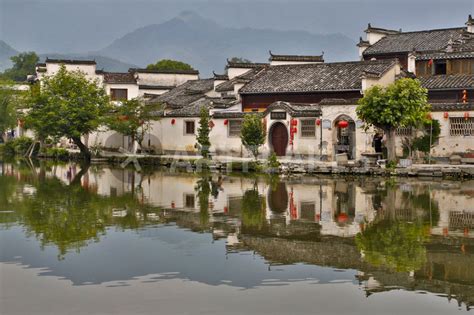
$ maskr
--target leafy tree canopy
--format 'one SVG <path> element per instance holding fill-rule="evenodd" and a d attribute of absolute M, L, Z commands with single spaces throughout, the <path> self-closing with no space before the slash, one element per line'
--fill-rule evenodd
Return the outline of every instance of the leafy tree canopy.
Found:
<path fill-rule="evenodd" d="M 163 70 L 167 71 L 178 70 L 194 70 L 194 68 L 190 65 L 186 63 L 179 61 L 167 59 L 163 59 L 153 64 L 149 64 L 147 67 L 148 70 Z"/>
<path fill-rule="evenodd" d="M 242 144 L 254 155 L 255 159 L 257 159 L 260 147 L 265 143 L 266 137 L 266 132 L 265 127 L 262 121 L 262 116 L 259 114 L 250 114 L 246 115 L 242 123 L 241 136 Z"/>
<path fill-rule="evenodd" d="M 397 127 L 416 126 L 425 121 L 430 110 L 430 106 L 427 102 L 427 90 L 421 86 L 420 81 L 415 79 L 405 78 L 396 81 L 385 88 L 378 86 L 371 87 L 364 93 L 364 97 L 358 101 L 358 106 L 356 110 L 358 117 L 366 123 L 366 127 L 375 126 L 385 131 L 387 138 L 387 145 L 389 160 L 395 160 L 395 131 Z"/>
<path fill-rule="evenodd" d="M 197 140 L 200 150 L 201 156 L 202 154 L 203 158 L 209 158 L 209 151 L 211 144 L 209 137 L 210 131 L 210 127 L 209 125 L 210 121 L 209 112 L 207 108 L 206 107 L 202 107 L 200 113 L 200 118 L 198 131 Z"/>
<path fill-rule="evenodd" d="M 109 116 L 107 124 L 112 129 L 124 135 L 131 137 L 133 142 L 137 141 L 141 148 L 146 133 L 151 129 L 151 121 L 155 119 L 156 120 L 154 113 L 155 111 L 160 109 L 159 104 L 153 105 L 148 105 L 141 99 L 135 99 L 124 101 L 119 105 L 114 108 L 113 113 Z"/>
<path fill-rule="evenodd" d="M 229 62 L 236 63 L 252 63 L 252 61 L 248 59 L 240 57 L 233 57 L 229 59 Z"/>
<path fill-rule="evenodd" d="M 371 264 L 375 266 L 383 266 L 401 272 L 406 272 L 420 269 L 426 261 L 426 250 L 423 243 L 428 240 L 429 234 L 425 226 L 418 223 L 411 223 L 396 221 L 385 220 L 371 225 L 364 231 L 356 236 L 356 243 L 358 248 L 364 252 L 364 259 Z"/>
<path fill-rule="evenodd" d="M 19 100 L 21 100 L 22 92 L 17 90 L 12 82 L 8 81 L 0 81 L 0 136 L 4 136 L 8 129 L 15 127 L 17 123 L 18 115 L 17 111 L 19 107 Z"/>
<path fill-rule="evenodd" d="M 72 139 L 79 148 L 86 159 L 90 159 L 90 151 L 83 143 L 81 137 L 94 131 L 105 121 L 106 114 L 110 112 L 110 101 L 104 89 L 95 81 L 90 80 L 81 72 L 68 72 L 63 65 L 54 76 L 45 77 L 42 81 L 41 87 L 38 85 L 32 88 L 30 98 L 28 102 L 29 110 L 26 119 L 26 125 L 32 128 L 41 140 L 49 137 L 53 137 L 57 138 L 62 137 Z"/>
<path fill-rule="evenodd" d="M 4 73 L 0 76 L 6 79 L 17 81 L 24 81 L 27 79 L 27 75 L 34 74 L 35 72 L 35 67 L 39 60 L 39 58 L 35 52 L 24 52 L 10 58 L 13 63 L 13 67 L 4 71 Z"/>

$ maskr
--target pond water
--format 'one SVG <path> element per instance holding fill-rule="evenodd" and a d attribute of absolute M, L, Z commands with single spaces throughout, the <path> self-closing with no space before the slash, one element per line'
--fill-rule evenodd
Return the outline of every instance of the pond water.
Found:
<path fill-rule="evenodd" d="M 0 163 L 0 314 L 453 314 L 470 312 L 474 298 L 474 181 L 439 181 L 416 179 L 301 177 L 283 178 L 264 176 L 174 172 L 167 169 L 139 171 L 101 166 L 83 167 L 73 164 L 30 163 L 18 162 Z"/>

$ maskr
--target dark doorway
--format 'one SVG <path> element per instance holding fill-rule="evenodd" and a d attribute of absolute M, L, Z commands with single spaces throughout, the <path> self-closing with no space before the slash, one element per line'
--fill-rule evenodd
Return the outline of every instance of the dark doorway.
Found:
<path fill-rule="evenodd" d="M 273 150 L 277 156 L 285 156 L 286 154 L 286 150 L 288 143 L 288 132 L 286 127 L 283 123 L 277 122 L 272 127 L 270 131 L 270 135 L 271 143 Z"/>

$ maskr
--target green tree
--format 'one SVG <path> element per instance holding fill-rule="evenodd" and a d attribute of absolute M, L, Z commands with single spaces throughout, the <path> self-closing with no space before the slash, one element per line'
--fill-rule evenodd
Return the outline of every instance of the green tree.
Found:
<path fill-rule="evenodd" d="M 149 64 L 147 67 L 148 70 L 161 70 L 165 71 L 182 70 L 194 70 L 192 66 L 186 63 L 179 61 L 167 59 L 163 59 L 153 64 Z"/>
<path fill-rule="evenodd" d="M 237 63 L 252 63 L 252 61 L 248 59 L 240 57 L 233 57 L 227 61 L 230 61 L 228 62 Z"/>
<path fill-rule="evenodd" d="M 210 148 L 211 144 L 209 137 L 210 131 L 210 127 L 209 125 L 210 121 L 209 112 L 207 108 L 206 107 L 202 107 L 200 113 L 200 119 L 199 123 L 198 134 L 196 138 L 199 146 L 201 155 L 206 159 L 209 157 Z"/>
<path fill-rule="evenodd" d="M 5 79 L 9 79 L 15 81 L 24 81 L 27 79 L 27 75 L 34 74 L 36 65 L 40 59 L 35 52 L 24 52 L 10 58 L 13 63 L 12 68 L 5 70 L 2 75 Z"/>
<path fill-rule="evenodd" d="M 366 127 L 374 126 L 381 129 L 385 132 L 387 139 L 387 144 L 388 160 L 392 161 L 396 159 L 395 142 L 395 132 L 398 127 L 416 126 L 425 121 L 431 107 L 427 102 L 427 90 L 423 88 L 417 79 L 404 78 L 397 81 L 385 88 L 378 86 L 371 87 L 364 93 L 364 97 L 358 101 L 358 106 L 356 110 L 358 117 L 366 123 Z"/>
<path fill-rule="evenodd" d="M 17 123 L 18 115 L 18 100 L 21 99 L 21 92 L 15 90 L 14 86 L 11 82 L 7 81 L 0 81 L 0 135 L 6 142 L 6 132 L 10 129 L 15 127 Z"/>
<path fill-rule="evenodd" d="M 256 186 L 252 189 L 246 190 L 243 196 L 242 203 L 242 227 L 246 229 L 246 230 L 250 229 L 261 230 L 265 223 L 265 210 L 266 206 L 265 204 L 265 200 L 259 193 Z"/>
<path fill-rule="evenodd" d="M 262 118 L 260 114 L 250 114 L 246 115 L 242 123 L 241 134 L 241 139 L 242 143 L 253 155 L 256 161 L 259 153 L 259 148 L 265 143 L 266 137 L 266 132 L 265 127 L 262 121 Z"/>
<path fill-rule="evenodd" d="M 131 137 L 133 143 L 136 141 L 139 145 L 141 149 L 143 149 L 142 144 L 146 134 L 151 128 L 151 121 L 157 119 L 153 113 L 161 107 L 158 104 L 154 105 L 148 105 L 141 99 L 135 98 L 137 99 L 127 100 L 116 106 L 108 119 L 107 125 L 108 125 L 110 129 L 114 130 L 126 136 Z"/>
<path fill-rule="evenodd" d="M 40 86 L 33 88 L 28 103 L 29 110 L 26 116 L 26 125 L 36 131 L 38 136 L 44 139 L 49 136 L 55 138 L 64 137 L 72 140 L 79 148 L 83 156 L 86 160 L 90 160 L 91 156 L 90 150 L 82 141 L 81 137 L 97 130 L 99 126 L 105 122 L 105 117 L 110 111 L 110 103 L 109 98 L 104 90 L 97 81 L 88 80 L 83 72 L 68 72 L 63 64 L 54 76 L 45 77 L 42 81 Z"/>
<path fill-rule="evenodd" d="M 371 264 L 375 266 L 383 266 L 401 272 L 406 272 L 420 269 L 426 260 L 426 251 L 424 244 L 428 239 L 429 233 L 423 224 L 418 222 L 412 223 L 390 220 L 384 220 L 371 225 L 364 231 L 356 236 L 356 242 L 358 249 L 364 252 L 364 259 Z"/>
<path fill-rule="evenodd" d="M 200 222 L 203 228 L 208 225 L 209 221 L 209 199 L 211 192 L 211 179 L 208 173 L 202 173 L 199 180 L 197 182 L 195 189 L 197 191 L 200 213 Z"/>

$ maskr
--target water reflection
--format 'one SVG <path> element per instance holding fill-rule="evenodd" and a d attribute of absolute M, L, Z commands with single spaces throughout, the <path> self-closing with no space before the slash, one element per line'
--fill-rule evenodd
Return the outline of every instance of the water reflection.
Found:
<path fill-rule="evenodd" d="M 363 286 L 367 295 L 396 288 L 428 291 L 456 299 L 468 308 L 474 303 L 474 239 L 471 230 L 474 226 L 474 182 L 428 182 L 417 179 L 388 180 L 381 178 L 349 178 L 339 179 L 308 177 L 291 178 L 230 176 L 226 174 L 208 173 L 199 174 L 171 173 L 166 170 L 137 173 L 133 170 L 102 167 L 85 168 L 71 164 L 60 165 L 44 163 L 33 165 L 14 163 L 1 165 L 0 188 L 0 261 L 49 269 L 42 274 L 64 277 L 78 285 L 130 279 L 151 274 L 165 274 L 169 277 L 193 280 L 213 285 L 222 284 L 247 288 L 269 284 L 268 279 L 276 279 L 282 283 L 311 279 L 320 283 L 346 281 Z"/>

